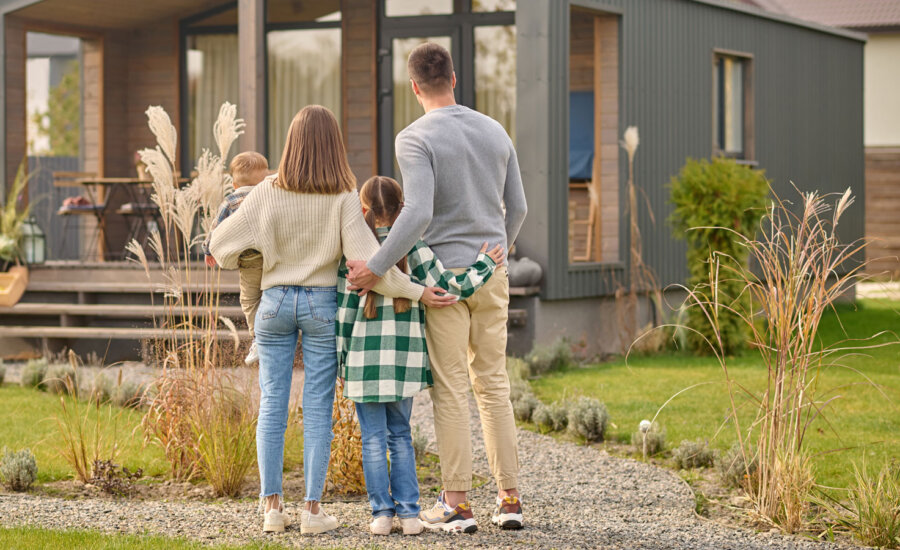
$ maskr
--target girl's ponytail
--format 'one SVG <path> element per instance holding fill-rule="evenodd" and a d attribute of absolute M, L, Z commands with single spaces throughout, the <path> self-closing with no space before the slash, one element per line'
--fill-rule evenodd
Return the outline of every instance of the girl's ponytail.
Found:
<path fill-rule="evenodd" d="M 403 203 L 402 190 L 398 182 L 390 178 L 379 176 L 374 176 L 365 182 L 360 190 L 361 203 L 366 209 L 364 217 L 367 224 L 377 238 L 377 220 L 388 221 L 392 224 L 399 215 Z M 406 298 L 393 298 L 393 305 L 395 313 L 403 313 L 411 309 L 411 301 Z M 372 319 L 377 317 L 376 300 L 367 299 L 364 308 L 364 318 Z M 407 257 L 403 256 L 396 264 L 401 271 L 407 274 Z M 376 294 L 370 291 L 369 295 Z"/>

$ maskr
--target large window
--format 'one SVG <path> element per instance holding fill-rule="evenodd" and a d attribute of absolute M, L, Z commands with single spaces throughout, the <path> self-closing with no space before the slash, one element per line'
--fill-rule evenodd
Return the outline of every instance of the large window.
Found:
<path fill-rule="evenodd" d="M 718 54 L 714 55 L 713 77 L 713 90 L 714 104 L 713 109 L 714 153 L 742 159 L 752 158 L 749 154 L 748 131 L 750 96 L 749 92 L 750 74 L 750 58 L 742 56 Z"/>
<path fill-rule="evenodd" d="M 503 26 L 480 26 L 474 28 L 475 48 L 475 109 L 493 118 L 502 124 L 515 142 L 516 89 L 516 34 L 514 25 Z"/>
<path fill-rule="evenodd" d="M 341 28 L 274 31 L 268 33 L 268 145 L 270 166 L 275 167 L 279 163 L 288 129 L 295 114 L 306 105 L 319 104 L 331 109 L 340 122 L 341 115 Z"/>
<path fill-rule="evenodd" d="M 238 58 L 238 43 L 237 34 L 228 34 L 203 34 L 188 37 L 187 60 L 188 110 L 188 157 L 185 161 L 187 166 L 196 161 L 203 148 L 208 148 L 217 153 L 212 129 L 222 103 L 228 101 L 237 105 L 239 98 Z"/>
<path fill-rule="evenodd" d="M 275 168 L 279 162 L 288 128 L 297 111 L 309 104 L 321 104 L 331 109 L 340 120 L 341 112 L 341 24 L 339 0 L 323 0 L 315 2 L 298 2 L 294 0 L 267 0 L 266 10 L 267 102 L 267 151 L 260 151 L 268 156 L 270 167 Z M 186 166 L 191 166 L 204 148 L 214 148 L 212 127 L 222 102 L 228 101 L 237 105 L 239 116 L 244 116 L 239 100 L 238 47 L 237 29 L 238 21 L 236 2 L 231 2 L 185 22 L 186 80 L 184 123 L 188 130 L 182 148 Z"/>
<path fill-rule="evenodd" d="M 619 135 L 619 48 L 618 44 L 619 20 L 615 15 L 574 8 L 570 10 L 569 76 L 569 144 L 568 175 L 568 190 L 568 255 L 570 263 L 577 264 L 619 261 Z"/>

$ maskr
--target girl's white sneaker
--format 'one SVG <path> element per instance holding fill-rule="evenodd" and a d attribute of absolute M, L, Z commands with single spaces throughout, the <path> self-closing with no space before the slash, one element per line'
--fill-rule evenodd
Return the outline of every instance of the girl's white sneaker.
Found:
<path fill-rule="evenodd" d="M 403 535 L 417 535 L 423 532 L 424 528 L 420 520 L 416 517 L 410 518 L 401 518 L 400 523 L 403 531 Z"/>
<path fill-rule="evenodd" d="M 393 523 L 393 516 L 378 516 L 370 523 L 370 530 L 373 535 L 380 535 L 382 536 L 389 535 L 392 529 Z"/>
<path fill-rule="evenodd" d="M 315 534 L 324 533 L 335 529 L 340 525 L 335 517 L 327 515 L 320 505 L 319 514 L 311 514 L 309 510 L 303 510 L 301 514 L 301 534 Z"/>

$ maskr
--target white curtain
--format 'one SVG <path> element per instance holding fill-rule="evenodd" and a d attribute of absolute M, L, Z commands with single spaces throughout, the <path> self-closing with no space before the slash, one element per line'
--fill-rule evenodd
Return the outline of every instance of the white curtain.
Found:
<path fill-rule="evenodd" d="M 190 94 L 189 127 L 191 159 L 187 159 L 189 164 L 193 164 L 199 156 L 203 148 L 210 148 L 213 152 L 218 153 L 213 136 L 213 125 L 223 102 L 228 101 L 238 106 L 238 113 L 240 117 L 238 63 L 238 41 L 236 33 L 221 35 L 199 35 L 192 37 L 192 43 L 189 49 L 187 63 Z"/>
<path fill-rule="evenodd" d="M 476 109 L 500 122 L 515 143 L 516 87 L 516 38 L 514 26 L 480 26 L 475 28 L 475 68 L 476 74 L 475 87 Z"/>
<path fill-rule="evenodd" d="M 276 168 L 280 160 L 286 136 L 292 120 L 296 113 L 306 105 L 317 104 L 328 107 L 341 122 L 341 31 L 337 28 L 323 29 L 273 31 L 268 34 L 268 125 L 269 160 L 271 168 Z"/>

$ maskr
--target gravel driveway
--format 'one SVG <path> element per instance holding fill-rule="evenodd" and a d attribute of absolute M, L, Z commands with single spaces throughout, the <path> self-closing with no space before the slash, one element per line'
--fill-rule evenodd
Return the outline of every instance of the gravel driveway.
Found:
<path fill-rule="evenodd" d="M 303 538 L 297 524 L 281 535 L 266 535 L 261 532 L 261 517 L 257 514 L 255 502 L 146 502 L 96 499 L 70 500 L 0 493 L 0 525 L 33 525 L 48 528 L 92 528 L 110 532 L 152 533 L 196 539 L 210 543 L 232 543 L 259 540 L 275 541 L 288 546 L 395 548 L 439 547 L 506 548 L 516 547 L 549 548 L 709 549 L 834 548 L 838 545 L 726 527 L 696 518 L 692 512 L 694 501 L 690 489 L 671 471 L 631 460 L 615 458 L 597 450 L 555 440 L 535 433 L 520 431 L 521 486 L 526 515 L 526 528 L 520 531 L 500 531 L 489 524 L 494 494 L 492 482 L 469 493 L 480 529 L 473 535 L 429 533 L 413 538 L 393 534 L 389 537 L 374 537 L 368 534 L 369 512 L 367 502 L 326 503 L 327 512 L 336 515 L 344 525 L 334 533 Z M 432 434 L 431 404 L 426 392 L 417 398 L 412 420 L 427 434 Z M 473 421 L 477 472 L 488 474 L 477 417 Z M 287 510 L 299 524 L 299 504 L 288 494 Z"/>

